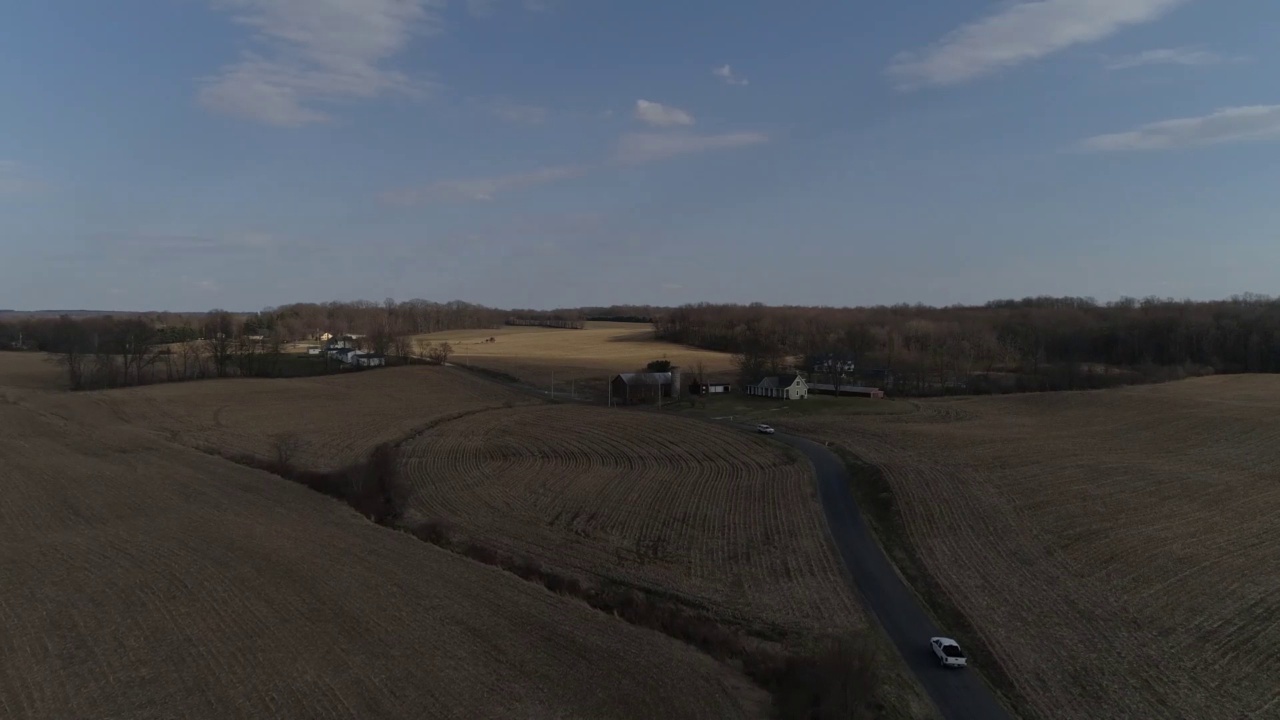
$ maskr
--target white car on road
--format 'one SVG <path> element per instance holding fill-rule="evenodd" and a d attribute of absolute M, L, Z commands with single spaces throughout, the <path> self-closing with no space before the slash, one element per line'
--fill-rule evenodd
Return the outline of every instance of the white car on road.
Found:
<path fill-rule="evenodd" d="M 756 426 L 757 432 L 764 434 L 774 434 L 775 430 L 770 426 L 766 424 L 760 424 Z"/>
<path fill-rule="evenodd" d="M 951 638 L 941 637 L 932 637 L 930 641 L 931 648 L 943 667 L 967 667 L 967 659 L 957 642 Z"/>

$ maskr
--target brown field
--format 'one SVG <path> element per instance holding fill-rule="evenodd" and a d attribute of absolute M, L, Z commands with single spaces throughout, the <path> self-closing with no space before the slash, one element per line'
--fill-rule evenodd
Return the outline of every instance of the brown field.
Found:
<path fill-rule="evenodd" d="M 583 330 L 568 330 L 515 326 L 489 330 L 450 331 L 415 337 L 437 343 L 449 342 L 455 350 L 454 358 L 459 362 L 507 373 L 539 387 L 551 385 L 553 371 L 558 390 L 567 390 L 568 381 L 596 381 L 598 393 L 604 393 L 604 381 L 614 374 L 642 370 L 648 361 L 665 359 L 682 368 L 685 376 L 692 376 L 698 361 L 703 363 L 708 379 L 730 379 L 733 374 L 731 358 L 728 354 L 703 350 L 654 340 L 652 326 L 633 323 L 589 322 Z M 497 338 L 495 343 L 483 342 L 490 337 Z"/>
<path fill-rule="evenodd" d="M 374 526 L 338 502 L 277 478 L 167 442 L 162 436 L 103 419 L 100 398 L 34 393 L 0 406 L 0 718 L 252 718 L 483 717 L 750 717 L 767 713 L 767 697 L 731 668 L 659 633 L 643 630 L 492 568 L 460 558 L 401 533 Z"/>
<path fill-rule="evenodd" d="M 425 366 L 412 366 L 314 378 L 209 380 L 87 393 L 81 396 L 122 421 L 159 432 L 172 442 L 227 453 L 272 457 L 274 438 L 283 433 L 295 436 L 300 446 L 293 462 L 306 469 L 331 469 L 357 461 L 380 442 L 397 441 L 440 420 L 480 410 L 538 401 L 458 369 Z"/>
<path fill-rule="evenodd" d="M 425 518 L 446 520 L 511 552 L 529 554 L 542 561 L 593 575 L 671 591 L 721 617 L 753 627 L 814 634 L 864 627 L 866 622 L 830 545 L 808 464 L 762 438 L 678 417 L 615 409 L 541 405 L 476 414 L 440 425 L 405 447 L 407 470 L 415 485 L 415 509 Z"/>
<path fill-rule="evenodd" d="M 1045 718 L 1280 718 L 1280 453 L 1280 377 L 1234 376 L 1107 391 L 920 402 L 917 414 L 889 416 L 782 418 L 776 422 L 840 444 L 884 469 L 914 552 L 953 605 L 970 620 L 996 658 L 976 658 L 978 665 L 998 659 L 1030 714 Z"/>
<path fill-rule="evenodd" d="M 43 353 L 31 352 L 0 352 L 0 393 L 6 389 L 39 390 L 65 390 L 68 386 L 67 375 L 54 361 L 55 356 Z"/>

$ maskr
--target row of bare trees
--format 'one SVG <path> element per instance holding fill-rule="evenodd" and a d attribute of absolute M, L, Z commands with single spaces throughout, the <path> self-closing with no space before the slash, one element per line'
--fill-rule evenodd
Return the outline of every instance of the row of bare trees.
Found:
<path fill-rule="evenodd" d="M 667 311 L 655 323 L 659 337 L 689 345 L 736 353 L 742 381 L 792 368 L 816 371 L 835 380 L 851 364 L 857 369 L 848 373 L 855 380 L 869 375 L 900 393 L 923 394 L 1088 388 L 1169 379 L 1207 373 L 1280 372 L 1280 300 L 1247 294 L 1223 301 L 1199 302 L 1152 298 L 1100 304 L 1089 298 L 1036 298 L 996 301 L 977 307 L 896 306 L 863 308 L 769 307 L 762 305 L 689 305 Z"/>

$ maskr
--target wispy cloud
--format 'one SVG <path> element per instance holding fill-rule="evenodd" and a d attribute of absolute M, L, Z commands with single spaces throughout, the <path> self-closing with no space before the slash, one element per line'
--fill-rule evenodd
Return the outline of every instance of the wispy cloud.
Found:
<path fill-rule="evenodd" d="M 467 0 L 466 5 L 468 12 L 473 16 L 479 18 L 486 18 L 494 15 L 496 0 Z"/>
<path fill-rule="evenodd" d="M 1175 119 L 1148 124 L 1131 131 L 1090 137 L 1080 143 L 1081 149 L 1098 152 L 1158 150 L 1194 147 L 1241 142 L 1280 139 L 1280 105 L 1223 108 L 1205 116 Z"/>
<path fill-rule="evenodd" d="M 1121 70 L 1156 65 L 1203 66 L 1219 64 L 1225 62 L 1226 58 L 1216 53 L 1206 50 L 1187 47 L 1155 49 L 1132 55 L 1116 58 L 1108 62 L 1107 67 L 1112 70 Z"/>
<path fill-rule="evenodd" d="M 726 64 L 712 70 L 713 75 L 729 85 L 744 86 L 749 84 L 748 79 L 735 75 L 730 65 Z"/>
<path fill-rule="evenodd" d="M 1047 56 L 1075 45 L 1096 42 L 1126 27 L 1154 21 L 1189 0 L 1022 0 L 1002 7 L 986 17 L 958 28 L 933 45 L 921 51 L 899 54 L 889 67 L 888 74 L 900 89 L 960 84 L 993 72 Z"/>
<path fill-rule="evenodd" d="M 692 126 L 695 122 L 693 116 L 683 110 L 642 99 L 636 101 L 634 114 L 637 119 L 652 126 L 660 127 Z"/>
<path fill-rule="evenodd" d="M 269 233 L 253 231 L 231 233 L 219 236 L 142 231 L 130 232 L 99 232 L 87 238 L 88 250 L 120 256 L 143 257 L 151 260 L 239 253 L 257 253 L 297 246 L 290 242 Z"/>
<path fill-rule="evenodd" d="M 743 132 L 709 135 L 678 132 L 674 133 L 632 133 L 624 135 L 619 142 L 615 157 L 617 161 L 629 164 L 642 164 L 681 155 L 700 153 L 715 150 L 757 145 L 769 141 L 766 135 L 754 132 Z"/>
<path fill-rule="evenodd" d="M 349 0 L 322 2 L 314 0 L 212 0 L 214 7 L 230 11 L 235 22 L 251 29 L 258 51 L 245 51 L 240 59 L 201 81 L 197 99 L 203 106 L 230 115 L 277 126 L 290 127 L 326 121 L 330 116 L 316 104 L 378 97 L 388 93 L 417 93 L 426 85 L 386 66 L 386 62 L 404 49 L 415 35 L 434 33 L 439 28 L 439 0 Z"/>
<path fill-rule="evenodd" d="M 585 165 L 566 165 L 541 168 L 530 172 L 491 177 L 438 181 L 424 186 L 389 191 L 382 194 L 381 199 L 387 205 L 411 206 L 447 202 L 464 202 L 489 201 L 504 193 L 582 176 L 591 169 Z"/>
<path fill-rule="evenodd" d="M 37 179 L 22 165 L 14 161 L 0 160 L 0 198 L 21 196 L 36 193 L 47 189 L 47 185 Z"/>
<path fill-rule="evenodd" d="M 515 124 L 535 125 L 545 122 L 550 114 L 547 108 L 535 105 L 516 103 L 504 100 L 494 100 L 487 103 L 488 110 L 497 117 L 507 122 Z"/>

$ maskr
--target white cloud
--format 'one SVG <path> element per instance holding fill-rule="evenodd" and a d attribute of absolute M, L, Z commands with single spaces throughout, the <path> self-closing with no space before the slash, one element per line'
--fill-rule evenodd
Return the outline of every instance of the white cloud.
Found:
<path fill-rule="evenodd" d="M 730 65 L 727 64 L 713 69 L 712 74 L 726 83 L 732 85 L 744 86 L 749 84 L 748 79 L 739 77 L 734 74 Z"/>
<path fill-rule="evenodd" d="M 1168 120 L 1144 125 L 1132 131 L 1095 136 L 1079 143 L 1082 149 L 1101 152 L 1174 149 L 1239 142 L 1280 139 L 1280 105 L 1223 108 L 1206 116 Z"/>
<path fill-rule="evenodd" d="M 214 7 L 229 9 L 235 22 L 251 29 L 261 52 L 244 52 L 238 61 L 223 67 L 217 74 L 202 80 L 197 99 L 204 107 L 235 116 L 278 126 L 296 126 L 328 120 L 327 113 L 315 107 L 316 103 L 373 98 L 392 92 L 415 93 L 424 86 L 385 66 L 386 61 L 403 50 L 415 34 L 431 33 L 438 29 L 440 0 L 213 0 Z"/>
<path fill-rule="evenodd" d="M 585 165 L 544 167 L 531 172 L 484 178 L 437 181 L 426 186 L 389 191 L 380 197 L 385 204 L 408 206 L 446 202 L 488 201 L 503 193 L 581 176 L 590 170 Z"/>
<path fill-rule="evenodd" d="M 1192 48 L 1183 47 L 1175 48 L 1150 50 L 1136 54 L 1117 58 L 1108 63 L 1108 69 L 1119 70 L 1155 65 L 1207 66 L 1222 63 L 1225 59 L 1216 53 Z"/>
<path fill-rule="evenodd" d="M 1004 3 L 1000 9 L 984 18 L 958 28 L 930 47 L 920 52 L 904 53 L 895 58 L 887 72 L 900 89 L 959 84 L 1002 69 L 1047 56 L 1075 45 L 1096 42 L 1126 27 L 1154 21 L 1188 0 L 1023 0 L 1012 4 Z"/>
<path fill-rule="evenodd" d="M 44 183 L 32 177 L 25 167 L 14 161 L 0 160 L 0 198 L 25 195 L 42 191 L 47 187 Z"/>
<path fill-rule="evenodd" d="M 750 132 L 738 132 L 716 135 L 700 135 L 689 133 L 633 133 L 624 135 L 619 142 L 615 158 L 620 162 L 631 164 L 637 164 L 650 162 L 680 155 L 699 153 L 708 151 L 761 144 L 769 141 L 765 134 Z"/>
<path fill-rule="evenodd" d="M 652 126 L 661 127 L 690 126 L 696 123 L 693 116 L 683 110 L 647 100 L 638 99 L 635 106 L 635 118 Z"/>

